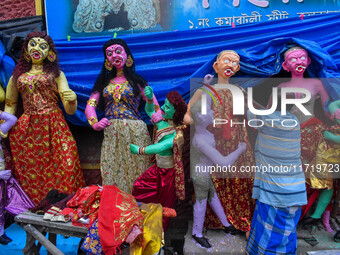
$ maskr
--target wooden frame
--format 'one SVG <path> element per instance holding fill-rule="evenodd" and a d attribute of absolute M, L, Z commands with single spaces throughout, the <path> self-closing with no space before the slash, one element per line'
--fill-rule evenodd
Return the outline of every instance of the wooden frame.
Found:
<path fill-rule="evenodd" d="M 48 250 L 48 254 L 55 255 L 63 255 L 64 253 L 59 250 L 56 246 L 56 241 L 57 237 L 56 234 L 59 234 L 67 236 L 79 237 L 83 239 L 87 236 L 88 230 L 86 227 L 82 227 L 74 226 L 71 222 L 65 223 L 58 222 L 54 222 L 43 220 L 43 216 L 32 213 L 27 211 L 23 213 L 16 216 L 15 220 L 19 225 L 25 229 L 27 236 L 26 240 L 26 244 L 22 251 L 26 255 L 39 255 L 39 251 L 42 245 Z M 48 239 L 45 237 L 46 233 L 49 233 Z M 36 239 L 39 242 L 37 246 L 35 243 Z"/>

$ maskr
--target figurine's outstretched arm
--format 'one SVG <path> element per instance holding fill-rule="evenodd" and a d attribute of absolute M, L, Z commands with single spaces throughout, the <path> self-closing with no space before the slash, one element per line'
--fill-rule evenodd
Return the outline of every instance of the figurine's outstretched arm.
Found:
<path fill-rule="evenodd" d="M 130 150 L 132 154 L 140 154 L 144 155 L 144 154 L 148 155 L 153 154 L 159 154 L 160 152 L 168 150 L 173 148 L 173 141 L 175 134 L 175 133 L 170 137 L 169 137 L 158 143 L 150 145 L 146 147 L 140 147 L 136 145 L 132 144 L 130 146 Z"/>
<path fill-rule="evenodd" d="M 145 107 L 145 109 L 149 117 L 151 118 L 153 113 L 159 109 L 159 104 L 151 86 L 147 86 L 144 88 L 140 87 L 141 93 L 143 100 L 147 103 Z M 149 111 L 152 114 L 150 115 L 149 116 Z M 150 90 L 151 88 L 151 92 Z"/>
<path fill-rule="evenodd" d="M 7 134 L 12 127 L 16 124 L 17 120 L 17 118 L 13 115 L 9 113 L 5 112 L 1 112 L 0 117 L 0 119 L 2 119 L 6 121 L 2 124 L 0 126 L 1 131 L 5 134 Z"/>
<path fill-rule="evenodd" d="M 190 110 L 191 106 L 195 105 L 200 99 L 201 101 L 202 95 L 202 90 L 198 89 L 197 89 L 194 94 L 191 98 L 188 104 L 188 108 L 186 113 L 184 117 L 183 123 L 187 125 L 189 125 L 193 123 L 193 121 L 190 115 Z"/>
<path fill-rule="evenodd" d="M 155 98 L 152 87 L 148 86 L 144 88 L 143 93 L 146 100 L 145 110 L 149 117 L 151 118 L 154 113 L 156 112 L 155 109 L 155 103 L 157 102 L 158 105 L 157 99 L 155 102 Z"/>
<path fill-rule="evenodd" d="M 0 111 L 0 119 L 5 120 L 5 122 L 4 123 L 0 125 L 0 134 L 3 138 L 7 137 L 7 134 L 12 127 L 14 126 L 17 121 L 17 118 L 13 115 L 9 113 Z M 4 171 L 0 171 L 0 179 L 7 180 L 11 177 L 11 170 L 2 170 Z"/>
<path fill-rule="evenodd" d="M 67 114 L 72 115 L 76 113 L 77 107 L 77 97 L 74 91 L 72 91 L 69 87 L 65 74 L 62 72 L 60 72 L 60 75 L 55 80 L 57 84 L 59 93 L 64 106 L 65 110 Z"/>
<path fill-rule="evenodd" d="M 87 103 L 85 110 L 85 115 L 89 123 L 92 127 L 94 130 L 98 131 L 102 130 L 108 126 L 110 126 L 110 123 L 108 119 L 106 118 L 101 119 L 98 123 L 98 121 L 96 112 L 96 108 L 99 101 L 100 95 L 100 93 L 98 92 L 93 92 L 90 97 Z"/>
<path fill-rule="evenodd" d="M 330 112 L 339 123 L 340 117 L 340 100 L 336 100 L 338 101 L 335 101 L 331 103 L 330 103 L 328 107 Z"/>
<path fill-rule="evenodd" d="M 329 114 L 325 109 L 325 105 L 327 101 L 329 98 L 329 96 L 326 90 L 321 81 L 319 81 L 319 86 L 318 84 L 319 91 L 318 91 L 320 95 L 323 109 L 326 114 L 326 116 L 330 117 L 329 116 Z"/>
<path fill-rule="evenodd" d="M 331 132 L 327 131 L 324 131 L 323 135 L 326 140 L 329 140 L 334 142 L 335 143 L 340 144 L 340 135 L 336 135 Z"/>
<path fill-rule="evenodd" d="M 239 143 L 238 148 L 234 151 L 226 156 L 224 156 L 215 148 L 213 146 L 209 146 L 209 144 L 204 142 L 204 138 L 194 138 L 193 144 L 196 148 L 198 150 L 206 156 L 215 164 L 222 166 L 226 166 L 233 165 L 238 158 L 242 153 L 246 151 L 247 145 L 247 144 L 243 142 Z"/>
<path fill-rule="evenodd" d="M 329 110 L 332 115 L 332 118 L 336 118 L 335 119 L 339 125 L 340 123 L 340 100 L 336 100 L 338 101 L 335 101 L 330 104 L 329 105 Z M 329 140 L 334 142 L 338 144 L 340 144 L 340 136 L 332 133 L 328 131 L 324 131 L 323 135 L 326 140 Z"/>
<path fill-rule="evenodd" d="M 7 112 L 14 115 L 16 112 L 18 100 L 18 91 L 16 86 L 13 81 L 13 77 L 11 77 L 8 83 L 6 91 L 5 110 L 5 112 Z"/>
<path fill-rule="evenodd" d="M 4 101 L 5 99 L 5 93 L 4 89 L 0 86 L 0 103 Z"/>

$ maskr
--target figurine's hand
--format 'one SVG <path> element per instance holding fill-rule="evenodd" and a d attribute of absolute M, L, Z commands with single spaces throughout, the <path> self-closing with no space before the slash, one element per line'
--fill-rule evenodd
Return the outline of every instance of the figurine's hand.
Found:
<path fill-rule="evenodd" d="M 334 134 L 328 131 L 324 131 L 323 135 L 326 140 L 333 140 L 334 138 Z"/>
<path fill-rule="evenodd" d="M 153 114 L 152 114 L 151 118 L 151 122 L 155 124 L 162 120 L 163 120 L 163 116 L 161 110 L 158 110 L 158 111 Z"/>
<path fill-rule="evenodd" d="M 306 94 L 298 92 L 294 92 L 295 98 L 297 99 L 301 98 L 305 98 L 306 96 Z"/>
<path fill-rule="evenodd" d="M 130 144 L 130 150 L 132 154 L 139 154 L 139 146 L 138 146 L 134 144 Z"/>
<path fill-rule="evenodd" d="M 150 100 L 154 99 L 153 98 L 153 90 L 151 86 L 146 86 L 144 90 L 145 97 Z"/>
<path fill-rule="evenodd" d="M 8 180 L 11 176 L 11 170 L 3 170 L 5 171 L 0 171 L 0 179 L 4 180 Z"/>
<path fill-rule="evenodd" d="M 335 119 L 340 120 L 340 108 L 336 109 L 338 110 L 335 110 L 334 114 L 331 116 L 334 116 Z"/>
<path fill-rule="evenodd" d="M 111 125 L 109 124 L 111 124 L 107 118 L 104 118 L 102 119 L 98 122 L 92 125 L 92 128 L 97 131 L 100 131 L 109 126 Z"/>
<path fill-rule="evenodd" d="M 212 81 L 214 76 L 210 74 L 206 74 L 208 75 L 205 75 L 203 82 L 206 84 L 210 85 L 210 84 Z"/>
<path fill-rule="evenodd" d="M 247 147 L 247 144 L 244 142 L 242 142 L 238 144 L 238 149 L 241 150 L 242 153 L 246 151 Z"/>
<path fill-rule="evenodd" d="M 68 101 L 68 102 L 77 100 L 77 97 L 75 92 L 71 90 L 64 90 L 66 91 L 61 91 L 60 94 L 62 100 Z"/>

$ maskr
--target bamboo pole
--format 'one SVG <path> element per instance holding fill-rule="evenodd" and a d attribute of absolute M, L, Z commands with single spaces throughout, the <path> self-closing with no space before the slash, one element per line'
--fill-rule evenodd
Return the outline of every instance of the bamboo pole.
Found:
<path fill-rule="evenodd" d="M 44 14 L 41 12 L 43 12 L 42 7 L 42 0 L 35 0 L 35 5 L 36 15 L 40 15 Z"/>
<path fill-rule="evenodd" d="M 28 224 L 23 226 L 26 231 L 30 234 L 44 246 L 48 251 L 49 252 L 54 255 L 64 255 L 64 253 L 59 250 L 56 246 L 43 235 L 33 226 L 30 224 Z"/>

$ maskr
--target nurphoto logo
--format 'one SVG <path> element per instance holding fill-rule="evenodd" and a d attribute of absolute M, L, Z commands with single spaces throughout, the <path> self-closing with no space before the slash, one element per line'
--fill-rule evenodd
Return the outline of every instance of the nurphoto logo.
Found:
<path fill-rule="evenodd" d="M 311 94 L 309 90 L 302 88 L 295 88 L 280 88 L 281 92 L 281 115 L 288 115 L 286 110 L 288 104 L 292 104 L 296 106 L 303 114 L 307 116 L 313 115 L 305 108 L 303 104 L 308 102 L 311 98 Z M 251 113 L 255 115 L 268 115 L 273 113 L 276 111 L 278 104 L 278 87 L 272 88 L 272 106 L 268 109 L 255 109 L 253 102 L 253 87 L 248 87 L 247 92 L 248 96 L 247 97 L 248 108 Z M 233 100 L 233 107 L 232 107 L 234 115 L 245 115 L 245 105 L 244 107 L 245 98 L 244 94 L 242 90 L 239 86 L 228 84 L 224 84 L 225 88 L 229 89 L 232 94 Z M 207 90 L 203 88 L 199 88 L 207 93 L 203 93 L 201 97 L 201 114 L 206 116 L 207 112 L 207 94 L 211 97 L 215 105 L 218 105 L 212 93 Z M 226 119 L 214 119 L 213 126 L 230 123 L 231 126 L 238 124 L 246 125 L 246 119 L 242 122 L 233 123 L 231 118 L 230 122 Z M 263 121 L 259 119 L 248 119 L 248 125 L 251 127 L 259 127 L 264 125 Z M 293 119 L 288 119 L 280 122 L 282 126 L 289 127 L 294 127 L 298 125 L 297 121 Z M 204 84 L 218 97 L 220 103 L 222 104 L 221 99 L 215 89 L 212 86 Z M 299 98 L 287 98 L 287 95 L 292 93 L 305 96 L 299 96 Z M 277 119 L 265 119 L 270 122 L 274 125 L 276 121 L 280 121 Z M 291 122 L 291 124 L 287 123 Z"/>

